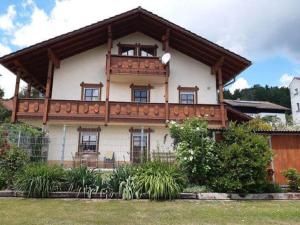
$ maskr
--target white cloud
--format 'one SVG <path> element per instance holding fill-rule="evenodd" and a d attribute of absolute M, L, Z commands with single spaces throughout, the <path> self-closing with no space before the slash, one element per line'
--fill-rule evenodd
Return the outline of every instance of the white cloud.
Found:
<path fill-rule="evenodd" d="M 5 55 L 11 53 L 11 49 L 7 46 L 0 43 L 0 57 Z"/>
<path fill-rule="evenodd" d="M 239 89 L 240 90 L 247 88 L 251 87 L 250 86 L 248 82 L 245 78 L 241 77 L 239 78 L 229 87 L 229 91 L 233 94 L 235 90 Z"/>
<path fill-rule="evenodd" d="M 280 86 L 282 86 L 287 87 L 293 79 L 294 76 L 292 75 L 290 75 L 286 73 L 281 76 L 279 82 L 280 80 Z"/>
<path fill-rule="evenodd" d="M 7 11 L 4 15 L 0 15 L 0 29 L 7 31 L 12 30 L 14 27 L 13 19 L 15 18 L 16 14 L 15 6 L 14 5 L 10 5 L 7 10 Z"/>

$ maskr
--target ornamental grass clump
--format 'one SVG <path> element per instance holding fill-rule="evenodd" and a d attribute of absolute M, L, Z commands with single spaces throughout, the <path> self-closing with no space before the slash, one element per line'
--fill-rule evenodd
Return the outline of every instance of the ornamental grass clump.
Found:
<path fill-rule="evenodd" d="M 61 188 L 64 178 L 65 173 L 62 167 L 54 165 L 52 166 L 44 164 L 31 164 L 26 166 L 24 170 L 17 175 L 15 186 L 17 190 L 22 191 L 26 193 L 27 197 L 37 197 L 44 198 L 48 197 L 50 192 L 58 191 L 62 189 Z"/>
<path fill-rule="evenodd" d="M 141 166 L 138 170 L 135 176 L 136 182 L 138 189 L 139 193 L 144 193 L 148 195 L 149 199 L 157 200 L 162 199 L 168 199 L 170 200 L 176 198 L 183 189 L 186 183 L 186 179 L 185 176 L 177 166 L 176 164 L 170 164 L 165 162 L 159 161 L 151 161 L 153 162 L 148 162 Z"/>

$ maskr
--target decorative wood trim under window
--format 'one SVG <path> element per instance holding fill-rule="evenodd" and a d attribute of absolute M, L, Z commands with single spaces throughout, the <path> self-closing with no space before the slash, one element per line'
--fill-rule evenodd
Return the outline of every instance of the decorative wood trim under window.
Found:
<path fill-rule="evenodd" d="M 78 153 L 85 153 L 83 152 L 87 153 L 98 154 L 99 150 L 99 145 L 100 133 L 101 129 L 100 127 L 94 128 L 86 128 L 78 127 L 77 131 L 79 132 L 78 139 Z M 97 133 L 96 147 L 96 151 L 95 152 L 91 151 L 86 151 L 81 148 L 82 142 L 81 144 L 81 139 L 82 133 L 84 133 L 85 132 L 92 132 L 90 133 L 94 132 Z"/>
<path fill-rule="evenodd" d="M 132 84 L 130 85 L 131 91 L 131 101 L 134 102 L 134 90 L 146 90 L 147 92 L 147 102 L 150 102 L 150 90 L 153 89 L 153 86 L 149 85 L 151 84 L 145 85 L 136 85 Z"/>
<path fill-rule="evenodd" d="M 101 82 L 97 84 L 98 83 L 87 83 L 81 82 L 80 87 L 81 85 L 81 100 L 84 100 L 84 89 L 89 88 L 94 88 L 94 89 L 98 88 L 98 94 L 99 94 L 98 98 L 100 98 L 97 100 L 101 101 L 101 92 L 103 85 Z"/>
<path fill-rule="evenodd" d="M 178 102 L 181 103 L 181 97 L 180 99 L 181 92 L 194 92 L 194 103 L 192 104 L 198 104 L 198 92 L 199 88 L 197 86 L 193 87 L 183 87 L 179 85 L 177 89 L 178 89 Z"/>

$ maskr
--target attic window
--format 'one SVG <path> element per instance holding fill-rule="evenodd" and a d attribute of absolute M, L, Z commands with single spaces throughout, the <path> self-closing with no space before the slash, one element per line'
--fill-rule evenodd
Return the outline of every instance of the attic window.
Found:
<path fill-rule="evenodd" d="M 118 54 L 124 56 L 132 56 L 149 57 L 153 57 L 157 55 L 157 45 L 142 45 L 138 43 L 134 44 L 123 44 L 119 43 L 118 46 Z"/>
<path fill-rule="evenodd" d="M 136 54 L 136 45 L 124 44 L 118 44 L 119 51 L 119 55 L 126 56 L 135 56 Z"/>

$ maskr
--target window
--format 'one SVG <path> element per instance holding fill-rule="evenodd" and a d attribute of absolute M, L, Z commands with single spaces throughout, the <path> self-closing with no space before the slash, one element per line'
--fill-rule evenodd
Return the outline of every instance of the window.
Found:
<path fill-rule="evenodd" d="M 179 86 L 178 88 L 179 92 L 179 103 L 182 104 L 197 104 L 198 100 L 197 98 L 198 88 L 197 86 L 193 87 L 183 87 Z"/>
<path fill-rule="evenodd" d="M 131 150 L 130 157 L 132 162 L 135 163 L 141 163 L 147 161 L 150 157 L 150 153 L 149 149 L 150 145 L 150 132 L 152 132 L 153 131 L 149 128 L 142 131 L 141 129 L 135 129 L 131 128 L 129 131 L 131 132 Z"/>
<path fill-rule="evenodd" d="M 159 46 L 155 45 L 140 45 L 139 43 L 133 44 L 123 44 L 119 43 L 118 45 L 118 49 L 119 55 L 126 56 L 135 56 L 148 57 L 152 57 L 156 56 L 157 48 Z"/>
<path fill-rule="evenodd" d="M 298 88 L 296 88 L 294 94 L 294 95 L 298 95 Z"/>
<path fill-rule="evenodd" d="M 297 107 L 297 112 L 300 112 L 300 104 L 298 103 L 296 103 Z"/>
<path fill-rule="evenodd" d="M 180 103 L 183 104 L 194 104 L 195 94 L 195 92 L 191 92 L 183 91 L 184 92 L 180 92 Z"/>
<path fill-rule="evenodd" d="M 83 83 L 82 81 L 81 86 L 82 90 L 81 91 L 81 100 L 88 101 L 100 101 L 101 99 L 101 93 L 102 83 L 98 84 L 93 84 Z"/>
<path fill-rule="evenodd" d="M 79 127 L 78 129 L 79 133 L 79 152 L 90 152 L 94 153 L 98 152 L 98 148 L 99 138 L 100 128 L 83 128 Z"/>
<path fill-rule="evenodd" d="M 146 86 L 139 86 L 131 85 L 130 87 L 132 90 L 132 101 L 134 102 L 138 102 L 145 103 L 150 102 L 150 90 L 152 87 L 150 85 Z"/>

